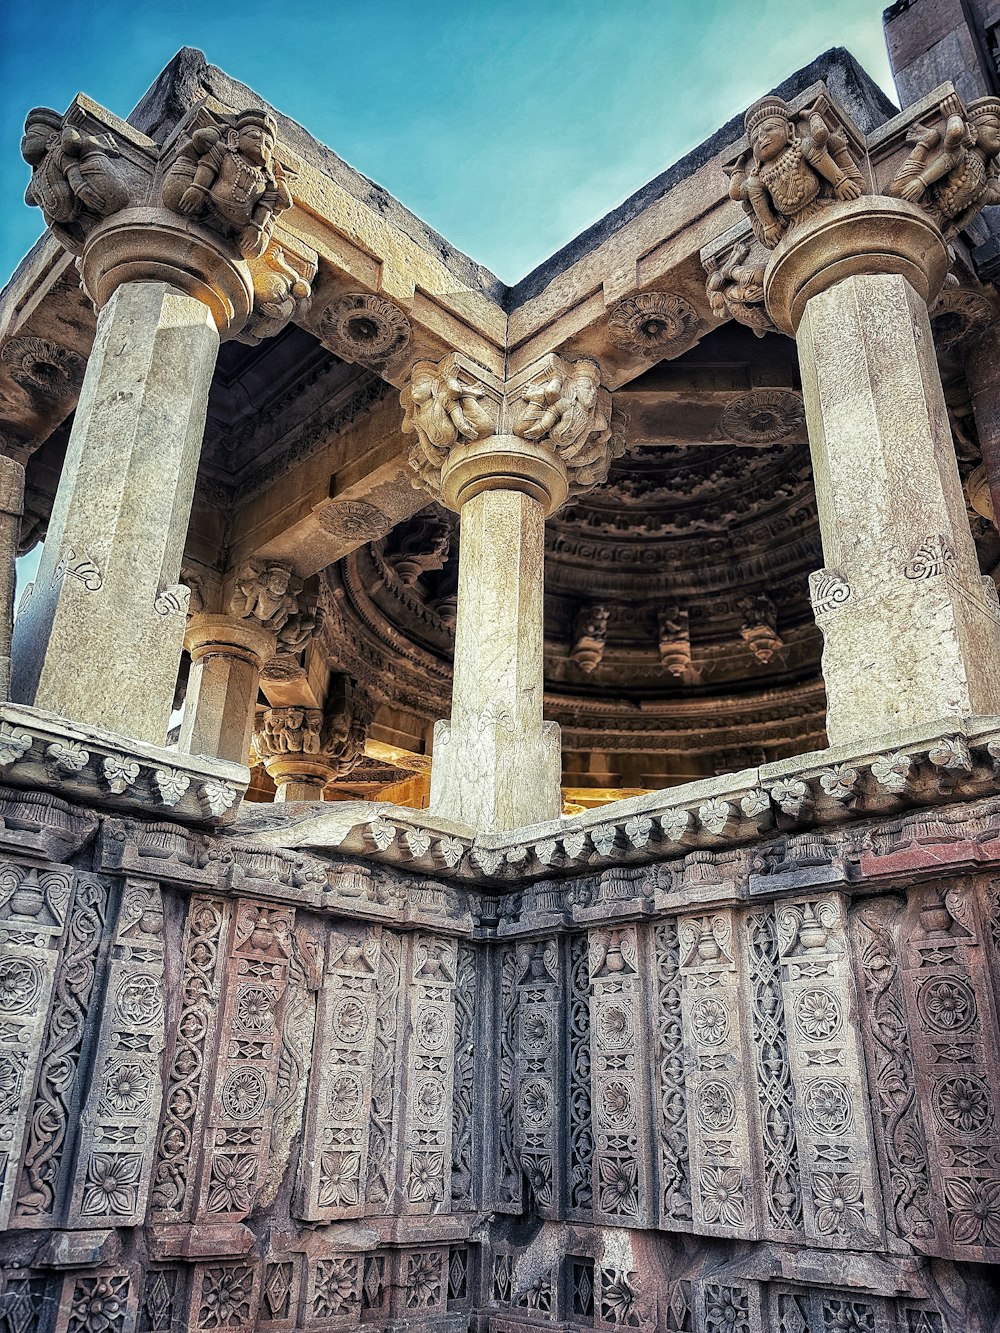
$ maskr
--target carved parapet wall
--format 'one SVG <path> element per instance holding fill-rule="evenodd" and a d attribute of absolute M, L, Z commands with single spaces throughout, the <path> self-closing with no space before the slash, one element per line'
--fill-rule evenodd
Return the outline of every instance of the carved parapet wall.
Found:
<path fill-rule="evenodd" d="M 997 1156 L 1000 829 L 988 739 L 955 737 L 835 765 L 703 794 L 696 817 L 650 808 L 644 862 L 584 820 L 566 821 L 558 878 L 513 838 L 499 861 L 437 827 L 359 806 L 297 816 L 261 809 L 229 830 L 187 827 L 168 817 L 13 786 L 0 789 L 0 1308 L 22 1333 L 332 1329 L 411 1322 L 454 1330 L 478 1313 L 499 1329 L 625 1327 L 688 1333 L 783 1329 L 982 1330 L 998 1298 L 989 1267 L 1000 1261 L 1000 1171 Z M 366 852 L 343 851 L 363 826 Z"/>

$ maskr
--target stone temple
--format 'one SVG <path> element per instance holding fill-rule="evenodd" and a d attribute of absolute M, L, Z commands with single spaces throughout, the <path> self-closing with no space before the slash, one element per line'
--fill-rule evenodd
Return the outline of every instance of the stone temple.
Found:
<path fill-rule="evenodd" d="M 842 49 L 820 56 L 510 289 L 244 86 L 184 49 L 125 120 L 80 94 L 67 109 L 24 108 L 27 197 L 48 226 L 0 298 L 0 1333 L 333 1333 L 357 1329 L 723 1333 L 995 1333 L 1000 1327 L 1000 610 L 1000 19 L 985 0 L 899 0 L 884 16 L 902 113 Z M 43 543 L 36 576 L 13 614 L 14 559 Z"/>

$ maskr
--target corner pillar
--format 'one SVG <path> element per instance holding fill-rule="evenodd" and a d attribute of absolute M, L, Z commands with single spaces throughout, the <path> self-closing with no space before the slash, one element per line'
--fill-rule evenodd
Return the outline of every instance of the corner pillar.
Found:
<path fill-rule="evenodd" d="M 823 670 L 828 696 L 828 733 L 831 744 L 868 740 L 906 727 L 953 723 L 961 717 L 996 713 L 1000 707 L 1000 609 L 992 582 L 981 577 L 971 536 L 933 345 L 927 307 L 939 290 L 948 266 L 946 246 L 936 222 L 912 203 L 886 196 L 834 204 L 793 230 L 779 243 L 765 273 L 765 297 L 770 318 L 797 340 L 826 568 L 810 576 L 813 606 L 824 637 Z"/>

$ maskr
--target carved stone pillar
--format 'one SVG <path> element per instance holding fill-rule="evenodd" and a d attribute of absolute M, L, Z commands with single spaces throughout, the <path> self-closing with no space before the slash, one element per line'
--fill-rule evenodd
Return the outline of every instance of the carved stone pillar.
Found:
<path fill-rule="evenodd" d="M 797 340 L 826 568 L 811 576 L 812 603 L 824 637 L 823 669 L 828 699 L 827 734 L 834 745 L 997 711 L 1000 609 L 992 582 L 981 579 L 969 528 L 926 308 L 941 288 L 949 263 L 945 240 L 997 193 L 990 165 L 1000 150 L 1000 103 L 986 98 L 964 110 L 954 96 L 940 103 L 941 132 L 916 134 L 916 146 L 876 195 L 865 145 L 827 97 L 795 108 L 769 95 L 746 112 L 748 150 L 728 169 L 731 196 L 742 203 L 758 245 L 774 251 L 763 272 L 763 293 L 769 320 Z M 962 144 L 960 151 L 937 151 L 944 141 Z"/>
<path fill-rule="evenodd" d="M 226 580 L 232 587 L 225 613 L 207 612 L 199 579 L 190 593 L 199 609 L 189 617 L 184 642 L 192 660 L 179 743 L 181 750 L 247 763 L 262 669 L 276 654 L 285 640 L 294 639 L 299 622 L 309 613 L 301 611 L 298 597 L 302 585 L 284 562 L 248 561 Z"/>
<path fill-rule="evenodd" d="M 178 582 L 219 338 L 236 336 L 252 316 L 256 288 L 249 263 L 267 252 L 276 215 L 292 203 L 274 159 L 275 126 L 261 111 L 220 119 L 199 108 L 162 155 L 154 142 L 79 98 L 64 116 L 44 109 L 29 114 L 21 149 L 34 170 L 27 198 L 40 206 L 54 235 L 79 258 L 83 285 L 99 310 L 95 343 L 90 357 L 37 577 L 15 627 L 11 694 L 15 700 L 141 740 L 163 743 L 186 625 L 187 592 Z"/>
<path fill-rule="evenodd" d="M 404 428 L 418 435 L 410 461 L 422 484 L 461 517 L 452 718 L 435 726 L 430 809 L 480 829 L 511 828 L 560 815 L 561 761 L 558 727 L 543 720 L 543 589 L 544 521 L 569 495 L 605 479 L 611 456 L 610 397 L 600 386 L 600 368 L 592 361 L 567 362 L 552 354 L 505 384 L 463 356 L 451 355 L 438 365 L 418 363 L 403 394 Z"/>
<path fill-rule="evenodd" d="M 828 734 L 832 744 L 865 739 L 902 728 L 997 711 L 1000 706 L 1000 613 L 992 582 L 981 577 L 967 519 L 927 313 L 947 268 L 947 253 L 938 227 L 920 209 L 903 201 L 875 197 L 833 207 L 781 242 L 769 266 L 766 281 L 768 310 L 780 327 L 797 335 L 826 566 L 810 578 L 814 607 L 824 638 L 823 668 L 828 698 Z"/>

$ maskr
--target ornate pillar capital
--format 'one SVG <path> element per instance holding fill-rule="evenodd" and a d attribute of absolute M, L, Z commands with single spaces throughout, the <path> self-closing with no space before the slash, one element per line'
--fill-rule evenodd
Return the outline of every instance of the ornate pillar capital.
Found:
<path fill-rule="evenodd" d="M 252 744 L 254 749 L 277 788 L 277 800 L 321 800 L 327 783 L 352 771 L 362 755 L 374 712 L 374 704 L 367 694 L 345 677 L 334 677 L 324 710 L 293 705 L 262 710 L 257 715 Z"/>
<path fill-rule="evenodd" d="M 277 155 L 276 126 L 270 115 L 256 108 L 230 115 L 201 106 L 194 109 L 175 130 L 164 148 L 88 100 L 77 97 L 64 115 L 44 107 L 28 113 L 21 152 L 33 170 L 25 201 L 41 208 L 50 229 L 67 250 L 78 256 L 83 285 L 99 310 L 124 282 L 161 281 L 208 305 L 221 338 L 241 336 L 252 343 L 276 331 L 307 303 L 316 266 L 316 254 L 273 238 L 276 219 L 293 204 L 284 168 Z"/>
<path fill-rule="evenodd" d="M 589 357 L 571 362 L 552 352 L 505 382 L 461 354 L 453 353 L 439 363 L 417 362 L 401 395 L 404 412 L 403 430 L 416 436 L 409 462 L 420 484 L 456 512 L 471 498 L 487 490 L 517 491 L 538 500 L 548 516 L 568 498 L 605 481 L 612 458 L 623 452 L 624 444 L 612 431 L 610 393 L 601 386 L 601 367 Z"/>
<path fill-rule="evenodd" d="M 951 89 L 937 105 L 915 107 L 910 118 L 867 141 L 825 93 L 809 103 L 791 105 L 772 95 L 759 100 L 746 111 L 746 147 L 727 168 L 730 194 L 745 210 L 757 249 L 744 237 L 728 234 L 701 255 L 708 273 L 708 295 L 714 311 L 767 332 L 767 322 L 794 337 L 808 300 L 851 276 L 902 275 L 924 301 L 932 302 L 940 291 L 949 263 L 946 241 L 971 222 L 983 207 L 1000 201 L 1000 99 L 987 96 L 965 106 Z"/>

